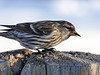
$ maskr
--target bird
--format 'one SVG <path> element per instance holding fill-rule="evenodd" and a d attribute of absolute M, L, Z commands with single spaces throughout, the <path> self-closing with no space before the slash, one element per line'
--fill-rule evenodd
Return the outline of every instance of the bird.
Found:
<path fill-rule="evenodd" d="M 23 23 L 19 23 L 15 25 L 0 25 L 1 26 L 9 28 L 7 29 L 2 29 L 0 30 L 5 32 L 0 32 L 0 36 L 15 40 L 19 42 L 21 46 L 22 46 L 28 49 L 32 49 L 34 50 L 41 51 L 38 49 L 50 49 L 59 44 L 63 41 L 68 39 L 71 36 L 80 36 L 76 31 L 74 25 L 71 23 L 67 21 L 63 20 L 59 20 L 55 21 L 51 20 L 44 20 L 44 21 L 28 22 Z"/>

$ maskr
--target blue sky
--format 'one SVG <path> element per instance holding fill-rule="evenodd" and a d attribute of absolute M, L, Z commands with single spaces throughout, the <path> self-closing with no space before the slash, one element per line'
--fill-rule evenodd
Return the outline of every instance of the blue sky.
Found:
<path fill-rule="evenodd" d="M 9 25 L 10 24 L 14 25 L 18 23 L 25 22 L 29 22 L 43 20 L 65 20 L 70 22 L 75 26 L 76 30 L 82 37 L 71 37 L 67 40 L 63 42 L 54 48 L 58 49 L 56 50 L 73 51 L 80 51 L 89 52 L 97 54 L 100 54 L 100 20 L 100 1 L 98 0 L 15 0 L 17 1 L 11 0 L 0 0 L 0 24 L 5 24 Z M 1 37 L 0 38 L 0 50 L 1 52 L 4 51 L 17 49 L 22 48 L 24 48 L 19 45 L 19 43 L 13 40 L 8 39 Z M 1 26 L 0 28 L 2 28 Z"/>

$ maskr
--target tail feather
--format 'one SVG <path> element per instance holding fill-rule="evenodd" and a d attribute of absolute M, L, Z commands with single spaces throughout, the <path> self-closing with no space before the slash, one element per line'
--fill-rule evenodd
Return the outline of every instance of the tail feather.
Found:
<path fill-rule="evenodd" d="M 7 32 L 2 32 L 1 34 L 0 32 L 0 36 L 6 37 L 8 35 Z"/>
<path fill-rule="evenodd" d="M 14 25 L 0 25 L 1 26 L 10 28 L 14 28 L 16 26 Z"/>
<path fill-rule="evenodd" d="M 0 36 L 5 37 L 10 39 L 14 39 L 14 35 L 12 35 L 11 31 L 12 31 L 15 26 L 16 25 L 0 25 L 0 26 L 7 27 L 9 28 L 1 29 L 0 30 Z"/>
<path fill-rule="evenodd" d="M 8 27 L 3 29 L 3 28 L 0 29 L 0 33 L 3 32 L 7 32 L 13 30 L 13 28 L 16 26 L 12 25 L 0 25 L 0 26 L 4 27 Z"/>
<path fill-rule="evenodd" d="M 14 36 L 11 34 L 7 32 L 2 32 L 1 34 L 0 32 L 0 36 L 5 37 L 10 39 L 14 39 Z"/>
<path fill-rule="evenodd" d="M 0 31 L 11 31 L 13 29 L 0 29 Z"/>

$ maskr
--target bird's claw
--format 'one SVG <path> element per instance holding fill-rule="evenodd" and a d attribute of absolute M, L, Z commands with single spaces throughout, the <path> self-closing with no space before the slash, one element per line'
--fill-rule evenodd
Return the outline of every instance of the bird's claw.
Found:
<path fill-rule="evenodd" d="M 41 51 L 43 52 L 53 52 L 53 53 L 57 50 L 54 48 L 49 48 L 51 49 L 45 49 Z"/>

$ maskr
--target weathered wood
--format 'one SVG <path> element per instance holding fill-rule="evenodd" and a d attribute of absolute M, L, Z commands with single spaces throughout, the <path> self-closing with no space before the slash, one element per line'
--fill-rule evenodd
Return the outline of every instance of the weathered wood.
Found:
<path fill-rule="evenodd" d="M 36 52 L 33 52 L 28 50 L 22 49 L 24 50 L 17 50 L 8 52 L 0 53 L 0 75 L 100 75 L 100 55 L 96 55 L 88 53 L 80 52 L 58 52 L 60 51 L 53 52 L 49 51 L 45 52 L 44 50 L 43 54 L 40 54 Z"/>
<path fill-rule="evenodd" d="M 21 75 L 100 75 L 100 56 L 98 55 L 94 55 L 89 53 L 73 52 L 59 52 L 51 53 L 51 54 L 47 52 L 45 53 L 43 54 L 45 55 L 33 55 L 33 57 L 31 57 L 25 65 L 22 71 Z"/>
<path fill-rule="evenodd" d="M 26 62 L 24 59 L 28 57 L 29 54 L 32 54 L 32 52 L 28 50 L 14 50 L 16 51 L 12 51 L 1 53 L 0 54 L 0 59 L 1 57 L 0 62 L 0 75 L 20 75 L 21 71 L 23 67 Z"/>
<path fill-rule="evenodd" d="M 9 75 L 7 74 L 12 75 L 13 75 L 11 71 L 10 70 L 10 69 L 7 64 L 9 62 L 5 59 L 2 59 L 1 57 L 0 62 L 0 75 Z"/>

